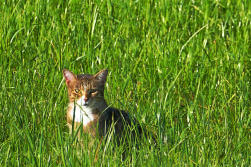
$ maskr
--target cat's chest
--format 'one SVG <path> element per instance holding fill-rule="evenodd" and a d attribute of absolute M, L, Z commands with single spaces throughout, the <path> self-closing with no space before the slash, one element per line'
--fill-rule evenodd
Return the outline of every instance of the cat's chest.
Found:
<path fill-rule="evenodd" d="M 83 108 L 85 109 L 78 107 L 80 106 L 74 106 L 76 107 L 71 107 L 69 113 L 68 113 L 71 118 L 72 121 L 80 123 L 83 123 L 84 127 L 85 126 L 91 122 L 95 119 L 95 115 L 93 113 L 92 115 L 92 110 L 88 108 Z"/>

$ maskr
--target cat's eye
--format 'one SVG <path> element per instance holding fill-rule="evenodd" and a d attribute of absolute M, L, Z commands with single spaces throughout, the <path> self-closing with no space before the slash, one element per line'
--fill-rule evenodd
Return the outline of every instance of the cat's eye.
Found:
<path fill-rule="evenodd" d="M 76 92 L 74 93 L 78 93 L 76 94 L 80 93 L 80 90 L 78 89 L 73 90 Z"/>
<path fill-rule="evenodd" d="M 89 93 L 91 94 L 96 92 L 98 90 L 92 89 L 90 89 Z"/>

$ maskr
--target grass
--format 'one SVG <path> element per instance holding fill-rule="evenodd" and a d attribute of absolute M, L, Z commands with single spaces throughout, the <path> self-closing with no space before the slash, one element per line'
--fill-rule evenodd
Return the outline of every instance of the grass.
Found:
<path fill-rule="evenodd" d="M 247 166 L 251 164 L 250 159 L 251 141 L 250 131 L 251 105 L 250 79 L 251 63 L 250 40 L 251 28 L 250 24 L 251 4 L 249 0 L 223 1 L 206 0 L 202 1 L 164 1 L 143 0 L 127 1 L 93 0 L 83 1 L 75 0 L 55 1 L 30 0 L 24 1 L 18 0 L 2 1 L 0 3 L 0 118 L 0 166 L 139 166 Z M 62 74 L 64 67 L 78 73 L 95 73 L 104 68 L 110 69 L 105 96 L 109 104 L 128 111 L 138 119 L 140 123 L 152 127 L 157 135 L 159 149 L 151 148 L 146 144 L 137 149 L 130 149 L 131 155 L 125 160 L 121 161 L 121 154 L 126 148 L 122 146 L 113 149 L 113 143 L 102 143 L 98 152 L 99 142 L 95 140 L 93 148 L 88 148 L 88 139 L 84 136 L 82 146 L 78 148 L 78 141 L 68 134 L 65 115 L 68 100 L 66 88 Z M 95 162 L 96 155 L 100 158 Z"/>

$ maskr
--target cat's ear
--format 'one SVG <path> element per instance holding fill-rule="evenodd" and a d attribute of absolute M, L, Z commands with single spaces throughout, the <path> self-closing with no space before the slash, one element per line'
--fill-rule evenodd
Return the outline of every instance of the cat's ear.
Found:
<path fill-rule="evenodd" d="M 95 79 L 102 83 L 103 84 L 105 84 L 108 72 L 108 70 L 106 69 L 104 69 L 98 72 L 98 73 L 94 75 Z"/>
<path fill-rule="evenodd" d="M 64 77 L 66 81 L 67 86 L 68 86 L 72 83 L 76 81 L 76 77 L 75 74 L 74 74 L 70 71 L 66 69 L 64 69 L 63 72 Z"/>

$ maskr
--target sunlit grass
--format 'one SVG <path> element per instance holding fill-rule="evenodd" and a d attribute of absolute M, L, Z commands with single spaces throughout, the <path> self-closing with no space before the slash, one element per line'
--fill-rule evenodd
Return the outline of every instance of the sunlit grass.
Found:
<path fill-rule="evenodd" d="M 251 67 L 250 44 L 250 1 L 245 1 L 174 1 L 119 1 L 113 2 L 109 0 L 97 1 L 80 1 L 76 0 L 59 2 L 54 0 L 50 1 L 12 1 L 0 1 L 0 84 L 0 166 L 122 166 L 185 166 L 250 166 L 250 71 Z M 105 95 L 108 103 L 115 107 L 126 110 L 136 117 L 140 123 L 157 135 L 158 148 L 152 147 L 143 138 L 138 149 L 122 147 L 114 147 L 113 143 L 101 143 L 97 140 L 93 141 L 93 147 L 89 148 L 89 137 L 83 135 L 81 145 L 76 138 L 69 134 L 66 125 L 67 90 L 63 80 L 62 71 L 65 67 L 77 73 L 94 73 L 106 67 L 109 71 Z M 131 153 L 122 161 L 122 155 L 125 150 Z"/>

